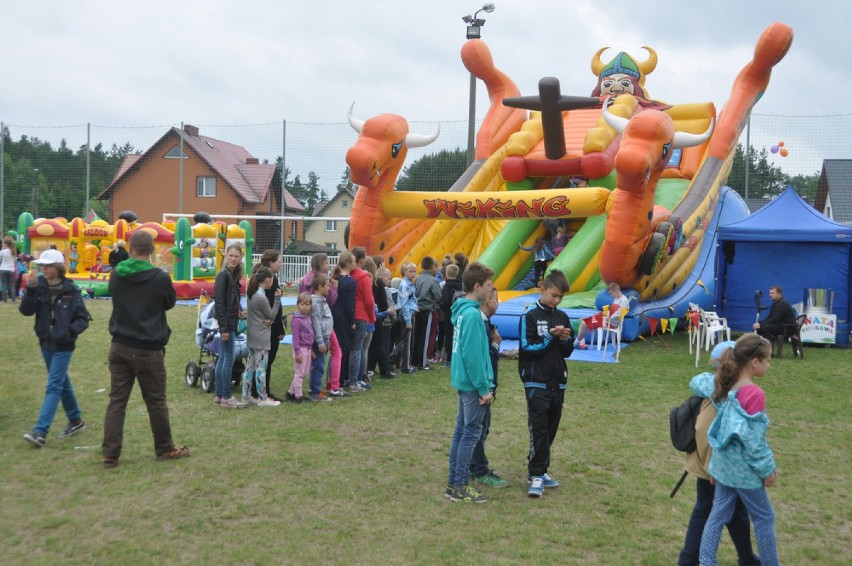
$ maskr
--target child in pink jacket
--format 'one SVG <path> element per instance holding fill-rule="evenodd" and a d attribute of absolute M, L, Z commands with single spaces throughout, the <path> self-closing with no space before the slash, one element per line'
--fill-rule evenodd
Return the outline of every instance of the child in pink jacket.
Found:
<path fill-rule="evenodd" d="M 304 380 L 310 373 L 312 359 L 315 355 L 312 351 L 312 346 L 314 339 L 314 333 L 310 314 L 312 302 L 311 295 L 307 293 L 299 293 L 297 300 L 297 310 L 292 316 L 292 343 L 294 359 L 294 377 L 287 395 L 288 399 L 300 404 L 303 400 L 302 391 L 302 385 Z"/>

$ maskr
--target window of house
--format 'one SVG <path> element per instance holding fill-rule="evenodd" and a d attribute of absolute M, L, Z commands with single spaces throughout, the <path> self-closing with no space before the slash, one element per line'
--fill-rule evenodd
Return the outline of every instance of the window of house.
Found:
<path fill-rule="evenodd" d="M 291 222 L 291 239 L 294 240 L 298 239 L 298 223 L 296 222 Z"/>
<path fill-rule="evenodd" d="M 343 208 L 347 208 L 348 206 L 348 200 L 344 199 L 342 200 L 341 201 L 341 205 Z"/>
<path fill-rule="evenodd" d="M 216 197 L 216 188 L 215 177 L 197 177 L 197 197 Z"/>
<path fill-rule="evenodd" d="M 337 246 L 336 242 L 325 242 L 325 246 L 330 249 L 335 250 L 337 249 L 336 244 Z"/>
<path fill-rule="evenodd" d="M 335 220 L 326 220 L 325 223 L 325 231 L 330 232 L 336 232 L 337 230 L 337 221 Z"/>
<path fill-rule="evenodd" d="M 183 158 L 185 159 L 189 157 L 185 153 L 181 154 L 180 146 L 175 145 L 170 151 L 165 154 L 164 158 L 175 159 Z"/>

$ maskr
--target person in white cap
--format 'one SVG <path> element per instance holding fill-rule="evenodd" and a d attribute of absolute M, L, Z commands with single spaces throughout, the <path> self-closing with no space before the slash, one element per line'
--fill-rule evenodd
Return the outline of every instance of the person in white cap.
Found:
<path fill-rule="evenodd" d="M 59 434 L 60 438 L 73 435 L 84 429 L 85 425 L 68 372 L 77 337 L 88 328 L 91 317 L 84 304 L 79 290 L 74 283 L 65 278 L 65 256 L 58 250 L 50 249 L 42 252 L 40 256 L 31 262 L 40 268 L 40 274 L 31 273 L 19 309 L 24 316 L 35 316 L 35 333 L 38 338 L 48 374 L 45 395 L 37 423 L 32 430 L 24 435 L 24 439 L 39 449 L 46 444 L 46 437 L 53 422 L 60 402 L 70 423 Z"/>

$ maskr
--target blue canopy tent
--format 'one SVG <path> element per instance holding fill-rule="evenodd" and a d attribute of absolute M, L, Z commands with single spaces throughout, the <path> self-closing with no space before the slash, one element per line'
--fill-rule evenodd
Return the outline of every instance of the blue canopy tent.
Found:
<path fill-rule="evenodd" d="M 830 289 L 834 291 L 833 314 L 837 315 L 837 345 L 848 345 L 852 287 L 852 228 L 836 223 L 817 211 L 799 197 L 790 186 L 782 195 L 745 219 L 719 228 L 716 258 L 716 309 L 733 330 L 749 331 L 755 320 L 756 309 L 754 301 L 755 291 L 760 290 L 765 293 L 764 306 L 768 306 L 769 301 L 766 292 L 771 285 L 780 285 L 787 300 L 792 304 L 802 300 L 805 289 Z"/>

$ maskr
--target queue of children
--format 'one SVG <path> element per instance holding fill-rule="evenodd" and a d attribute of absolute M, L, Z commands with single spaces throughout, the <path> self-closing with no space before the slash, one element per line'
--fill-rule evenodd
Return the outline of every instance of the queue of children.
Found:
<path fill-rule="evenodd" d="M 450 365 L 451 383 L 458 393 L 458 409 L 449 452 L 449 473 L 445 496 L 453 502 L 485 503 L 488 497 L 476 486 L 503 487 L 509 484 L 490 465 L 485 449 L 498 382 L 499 331 L 489 322 L 499 306 L 490 268 L 462 257 L 445 258 L 440 267 L 432 257 L 423 257 L 419 277 L 414 263 L 402 263 L 399 279 L 392 279 L 380 256 L 368 259 L 362 247 L 341 254 L 331 278 L 326 254 L 316 254 L 311 261 L 312 270 L 302 280 L 292 321 L 294 374 L 285 398 L 297 403 L 342 397 L 369 389 L 373 371 L 377 366 L 383 378 L 393 378 L 391 359 L 404 374 L 429 369 L 427 363 L 444 360 Z M 697 497 L 678 564 L 715 564 L 722 529 L 727 525 L 743 564 L 778 565 L 774 513 L 766 491 L 778 477 L 774 456 L 767 443 L 766 397 L 754 379 L 763 378 L 770 364 L 771 344 L 756 333 L 717 346 L 710 358 L 716 372 L 696 375 L 689 384 L 695 395 L 705 398 L 696 426 L 697 449 L 687 468 L 698 476 Z M 216 405 L 228 407 L 281 405 L 268 391 L 267 369 L 270 346 L 281 338 L 273 324 L 280 318 L 280 289 L 270 266 L 280 267 L 280 254 L 268 251 L 253 271 L 247 285 L 247 312 L 239 308 L 242 248 L 234 244 L 227 249 L 224 264 L 216 279 L 216 313 L 223 345 L 216 369 Z M 560 425 L 568 376 L 565 360 L 589 329 L 582 323 L 575 343 L 569 316 L 557 307 L 570 288 L 564 273 L 553 270 L 541 279 L 541 297 L 520 317 L 518 370 L 525 392 L 529 436 L 528 495 L 535 499 L 561 484 L 549 474 L 551 449 Z M 90 317 L 78 294 L 65 278 L 64 256 L 50 249 L 32 263 L 42 270 L 30 277 L 20 309 L 24 315 L 35 316 L 35 327 L 48 371 L 48 384 L 39 420 L 24 439 L 42 448 L 61 401 L 69 423 L 58 436 L 70 436 L 86 428 L 67 371 L 76 336 L 86 330 Z M 241 315 L 246 314 L 249 353 L 239 402 L 230 393 L 234 335 Z M 174 447 L 169 434 L 157 458 L 172 459 L 190 455 L 187 447 Z M 607 286 L 615 309 L 628 308 L 626 299 L 616 284 Z M 117 465 L 120 448 L 120 431 L 112 453 L 104 455 L 104 467 Z M 748 518 L 752 518 L 760 559 L 751 549 Z M 444 354 L 436 344 L 439 324 L 443 333 Z M 68 303 L 67 314 L 58 318 L 56 306 Z M 327 355 L 331 362 L 323 391 Z M 309 380 L 309 394 L 303 395 L 304 381 Z"/>

